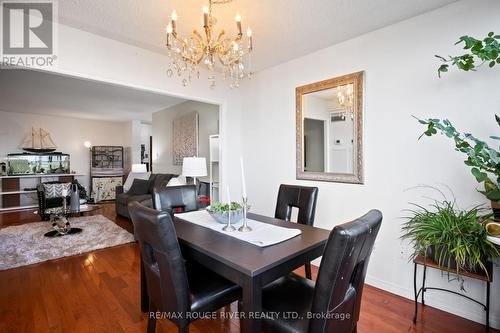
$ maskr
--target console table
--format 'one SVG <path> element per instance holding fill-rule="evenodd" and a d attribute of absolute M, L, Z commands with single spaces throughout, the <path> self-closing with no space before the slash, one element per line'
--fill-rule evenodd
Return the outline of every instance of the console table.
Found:
<path fill-rule="evenodd" d="M 71 182 L 77 176 L 84 176 L 81 174 L 30 174 L 28 175 L 4 176 L 0 176 L 1 187 L 0 194 L 2 204 L 0 211 L 15 210 L 25 209 L 38 207 L 38 204 L 34 205 L 21 205 L 21 195 L 38 192 L 35 190 L 24 190 L 21 186 L 21 181 L 24 179 L 36 179 L 36 185 L 44 181 L 55 180 L 63 182 Z"/>
<path fill-rule="evenodd" d="M 428 267 L 442 271 L 456 274 L 456 270 L 445 267 L 439 266 L 435 261 L 430 258 L 426 258 L 422 255 L 419 255 L 413 260 L 414 264 L 414 284 L 415 306 L 415 310 L 413 320 L 415 324 L 417 320 L 418 306 L 418 298 L 421 292 L 421 300 L 422 306 L 425 306 L 424 295 L 427 290 L 437 290 L 452 293 L 465 298 L 483 307 L 486 314 L 486 332 L 489 332 L 489 321 L 490 299 L 490 285 L 493 279 L 493 266 L 491 262 L 487 263 L 488 275 L 482 270 L 477 272 L 459 271 L 459 274 L 470 278 L 482 281 L 486 284 L 486 298 L 485 303 L 483 303 L 466 295 L 447 289 L 431 287 L 425 287 L 426 277 L 427 266 Z M 423 266 L 423 270 L 422 287 L 417 291 L 417 271 L 418 265 Z"/>

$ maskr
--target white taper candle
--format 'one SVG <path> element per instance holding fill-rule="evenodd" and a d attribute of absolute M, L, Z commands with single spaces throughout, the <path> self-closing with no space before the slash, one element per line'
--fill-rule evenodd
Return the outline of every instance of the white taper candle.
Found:
<path fill-rule="evenodd" d="M 241 155 L 240 158 L 241 173 L 242 181 L 242 196 L 243 198 L 247 198 L 246 183 L 245 176 L 244 165 L 243 158 Z"/>

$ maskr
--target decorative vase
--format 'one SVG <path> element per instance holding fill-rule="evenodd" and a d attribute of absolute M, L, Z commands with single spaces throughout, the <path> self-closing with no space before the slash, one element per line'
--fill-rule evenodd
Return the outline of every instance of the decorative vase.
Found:
<path fill-rule="evenodd" d="M 80 210 L 80 200 L 78 188 L 77 184 L 73 184 L 71 185 L 70 204 L 70 210 L 72 211 L 76 211 L 76 212 Z"/>

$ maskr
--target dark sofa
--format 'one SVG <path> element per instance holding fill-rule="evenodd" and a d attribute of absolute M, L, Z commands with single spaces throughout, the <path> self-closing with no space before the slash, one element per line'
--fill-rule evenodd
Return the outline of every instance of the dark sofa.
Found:
<path fill-rule="evenodd" d="M 134 195 L 123 192 L 123 186 L 116 187 L 116 200 L 115 204 L 117 216 L 118 215 L 129 218 L 130 220 L 130 215 L 128 211 L 128 203 L 135 201 L 139 202 L 147 206 L 152 207 L 152 199 L 153 189 L 155 186 L 159 186 L 166 185 L 170 179 L 178 176 L 173 174 L 152 174 L 148 180 L 149 184 L 148 188 L 148 192 L 144 194 Z"/>

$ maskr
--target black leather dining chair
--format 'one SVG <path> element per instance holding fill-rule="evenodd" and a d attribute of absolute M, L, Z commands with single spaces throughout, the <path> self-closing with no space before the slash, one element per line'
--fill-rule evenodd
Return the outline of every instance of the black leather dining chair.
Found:
<path fill-rule="evenodd" d="M 298 212 L 297 223 L 313 226 L 318 192 L 318 187 L 309 187 L 294 185 L 289 185 L 281 184 L 279 190 L 275 213 L 275 218 L 282 219 L 282 220 L 291 221 L 292 210 L 294 207 L 298 208 Z M 305 266 L 306 277 L 311 280 L 311 266 L 309 262 Z"/>
<path fill-rule="evenodd" d="M 361 299 L 365 277 L 372 249 L 382 221 L 382 214 L 377 210 L 372 210 L 365 215 L 351 222 L 336 226 L 331 232 L 324 251 L 316 282 L 293 274 L 280 278 L 264 288 L 262 299 L 264 313 L 297 313 L 299 316 L 287 316 L 295 318 L 265 316 L 263 322 L 263 331 L 267 333 L 323 333 L 327 332 L 346 333 L 356 332 L 356 328 L 360 312 Z"/>
<path fill-rule="evenodd" d="M 155 186 L 153 189 L 153 195 L 152 205 L 155 210 L 168 212 L 173 217 L 175 212 L 186 212 L 198 210 L 197 199 L 197 190 L 195 185 L 179 186 L 166 187 L 164 183 Z M 149 303 L 144 266 L 141 258 L 141 277 L 140 281 L 141 289 L 141 308 L 142 312 L 147 312 L 149 307 Z"/>
<path fill-rule="evenodd" d="M 241 298 L 241 288 L 233 283 L 211 271 L 199 265 L 192 264 L 185 266 L 172 220 L 168 212 L 160 212 L 144 206 L 137 202 L 130 202 L 128 207 L 134 225 L 135 235 L 139 242 L 141 255 L 144 265 L 147 289 L 149 296 L 149 306 L 148 333 L 155 333 L 156 321 L 155 311 L 173 315 L 169 318 L 178 328 L 179 332 L 188 332 L 188 326 L 197 316 L 214 311 Z"/>
<path fill-rule="evenodd" d="M 198 210 L 197 189 L 195 185 L 175 186 L 168 187 L 163 185 L 164 186 L 155 186 L 153 190 L 153 207 L 159 211 L 168 211 L 172 215 L 177 212 L 186 212 Z"/>

